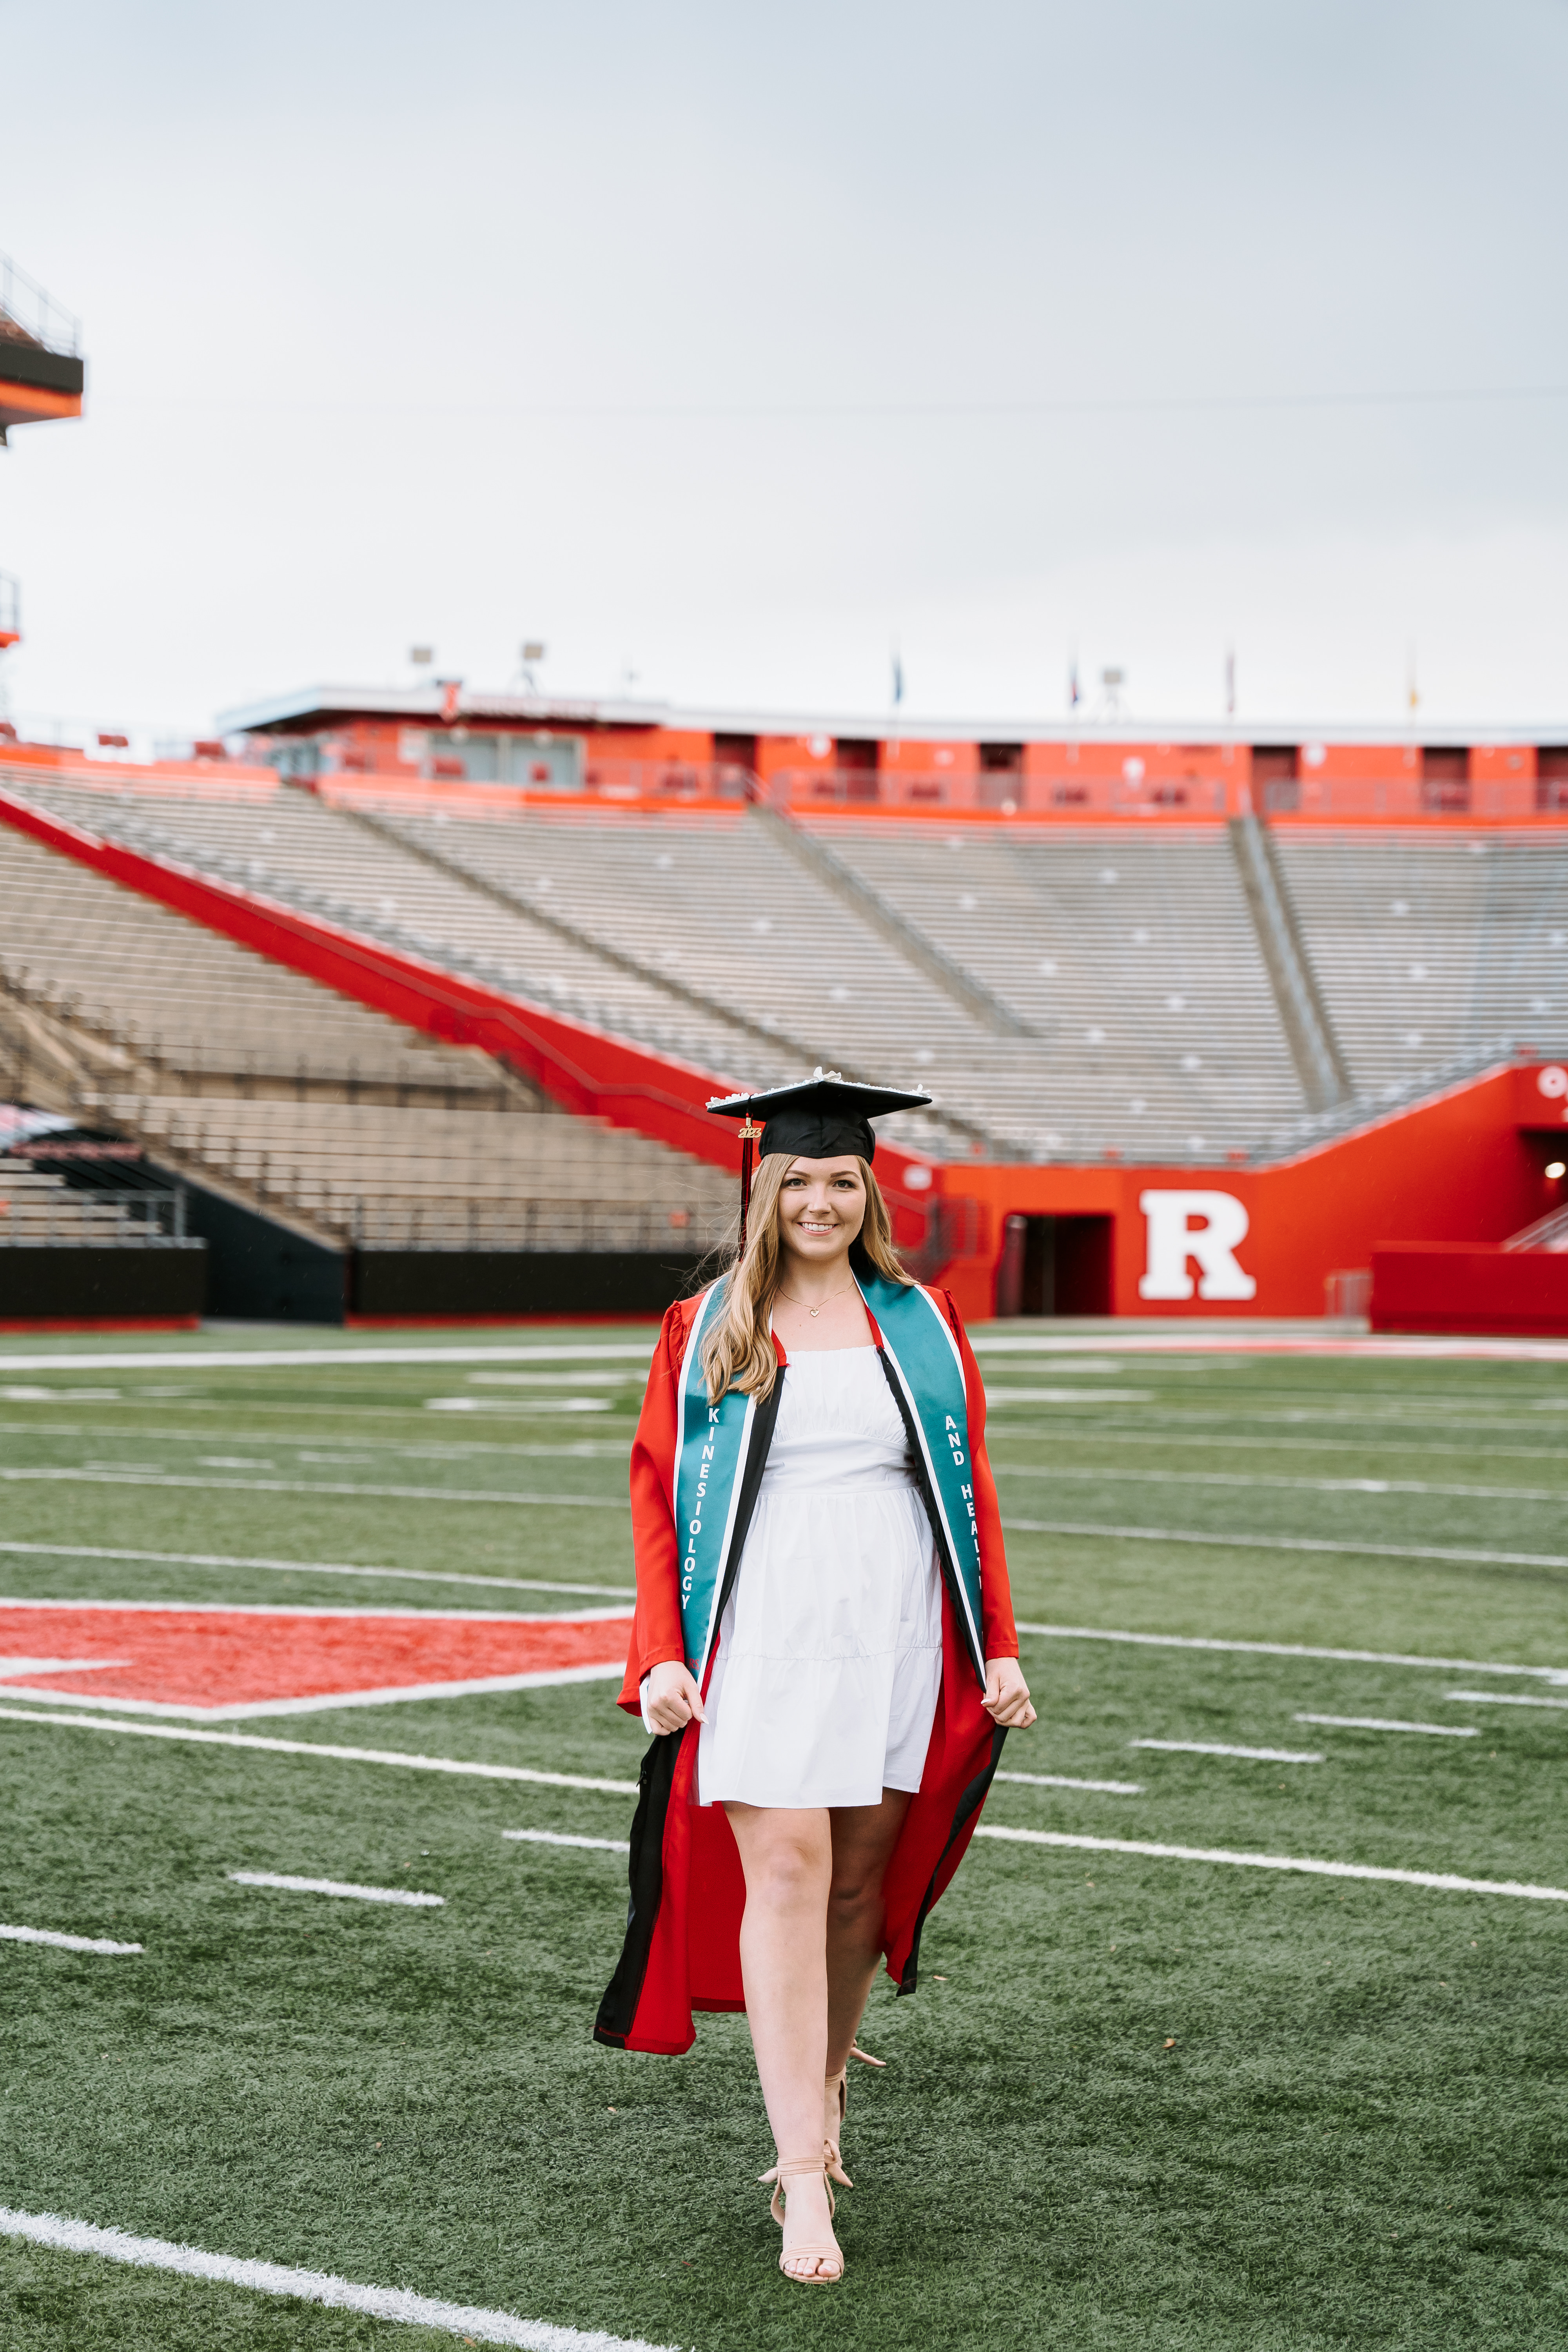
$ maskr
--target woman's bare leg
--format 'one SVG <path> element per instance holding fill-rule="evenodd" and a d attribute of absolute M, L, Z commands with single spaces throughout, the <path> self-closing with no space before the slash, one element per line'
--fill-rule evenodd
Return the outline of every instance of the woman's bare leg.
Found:
<path fill-rule="evenodd" d="M 831 1817 L 832 1870 L 827 1901 L 826 1942 L 827 2025 L 825 2078 L 836 2078 L 847 2061 L 881 1955 L 884 1914 L 882 1877 L 911 1800 L 910 1792 L 885 1790 L 878 1806 L 832 1809 Z M 826 2115 L 827 2136 L 837 2141 L 839 2136 L 836 2093 Z"/>
<path fill-rule="evenodd" d="M 725 1808 L 739 1847 L 746 1885 L 746 1904 L 740 1937 L 742 1979 L 761 2085 L 780 2161 L 790 2162 L 821 2157 L 824 2083 L 827 2054 L 827 1911 L 834 1865 L 833 1838 L 826 1809 L 759 1808 L 733 1801 Z M 819 2178 L 804 2177 L 786 2184 L 785 2259 L 794 2242 L 829 2243 L 833 2235 L 825 2187 Z M 798 2264 L 803 2275 L 820 2267 L 809 2255 Z"/>

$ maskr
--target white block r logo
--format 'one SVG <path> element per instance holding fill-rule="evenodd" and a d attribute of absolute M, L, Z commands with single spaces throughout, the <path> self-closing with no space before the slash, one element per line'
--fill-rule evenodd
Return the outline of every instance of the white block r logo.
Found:
<path fill-rule="evenodd" d="M 1139 1205 L 1147 1221 L 1147 1269 L 1138 1286 L 1142 1299 L 1188 1300 L 1194 1296 L 1194 1282 L 1186 1267 L 1189 1258 L 1195 1259 L 1201 1273 L 1196 1293 L 1204 1299 L 1243 1300 L 1254 1297 L 1258 1283 L 1240 1267 L 1233 1251 L 1247 1234 L 1249 1220 L 1246 1207 L 1237 1196 L 1215 1191 L 1150 1191 L 1141 1193 Z"/>

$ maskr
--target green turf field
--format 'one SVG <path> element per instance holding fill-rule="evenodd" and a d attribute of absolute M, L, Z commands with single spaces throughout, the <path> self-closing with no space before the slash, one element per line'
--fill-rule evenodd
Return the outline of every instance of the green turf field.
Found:
<path fill-rule="evenodd" d="M 758 2174 L 773 2158 L 742 2019 L 707 2019 L 687 2060 L 623 2057 L 589 2039 L 625 1916 L 622 1855 L 505 1841 L 509 1828 L 625 1838 L 626 1797 L 67 1727 L 37 1694 L 0 1730 L 6 1798 L 0 1920 L 144 1945 L 113 1958 L 4 1941 L 3 2205 L 695 2352 L 1056 2347 L 1066 2352 L 1310 2352 L 1313 2347 L 1555 2347 L 1568 2340 L 1563 2083 L 1568 2054 L 1568 1903 L 982 1838 L 927 1929 L 919 1996 L 875 1992 L 861 2039 L 889 2065 L 851 2083 L 842 2288 L 816 2294 L 784 2283 Z M 1568 1666 L 1568 1364 L 1026 1351 L 986 1357 L 1018 1615 L 1043 1627 L 1022 1644 L 1042 1722 L 1008 1743 L 1006 1769 L 1137 1785 L 1139 1794 L 1009 1782 L 993 1791 L 987 1824 L 1568 1888 L 1568 1685 L 1479 1666 Z M 631 1584 L 624 1466 L 639 1384 L 625 1359 L 381 1366 L 352 1360 L 353 1336 L 226 1329 L 195 1339 L 0 1341 L 0 1582 L 5 1597 L 532 1611 L 605 1606 Z M 9 2352 L 437 2346 L 454 2336 L 0 2238 L 0 2340 Z M 603 1683 L 263 1719 L 240 1730 L 632 1780 L 643 1740 Z M 441 1909 L 366 1904 L 235 1885 L 237 1866 L 438 1892 Z M 1410 1654 L 1426 1665 L 1088 1639 L 1090 1631 Z M 603 1346 L 640 1335 L 594 1330 L 403 1335 L 409 1344 Z M 203 1349 L 324 1349 L 318 1368 L 212 1365 Z M 1314 1764 L 1132 1747 L 1146 1738 L 1314 1752 Z M 1299 1724 L 1300 1713 L 1447 1726 L 1473 1737 Z M 207 1556 L 217 1564 L 91 1557 L 90 1549 Z M 64 1359 L 131 1353 L 164 1360 L 82 1370 Z"/>

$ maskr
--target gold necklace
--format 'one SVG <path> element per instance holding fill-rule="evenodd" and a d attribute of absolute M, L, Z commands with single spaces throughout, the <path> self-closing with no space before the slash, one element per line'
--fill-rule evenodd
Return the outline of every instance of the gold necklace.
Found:
<path fill-rule="evenodd" d="M 849 1295 L 856 1286 L 852 1284 L 841 1291 L 831 1294 L 816 1307 L 811 1307 L 805 1302 L 780 1290 L 778 1295 L 792 1303 L 802 1305 L 812 1318 L 816 1319 L 825 1307 L 838 1296 Z"/>

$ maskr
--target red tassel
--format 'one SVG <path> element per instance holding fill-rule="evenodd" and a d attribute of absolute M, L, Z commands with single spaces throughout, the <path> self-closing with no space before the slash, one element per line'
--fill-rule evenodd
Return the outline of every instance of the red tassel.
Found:
<path fill-rule="evenodd" d="M 752 1178 L 754 1139 L 761 1136 L 763 1129 L 748 1118 L 741 1129 L 742 1145 L 742 1196 L 739 1234 L 739 1255 L 743 1255 L 746 1246 L 748 1216 Z"/>

